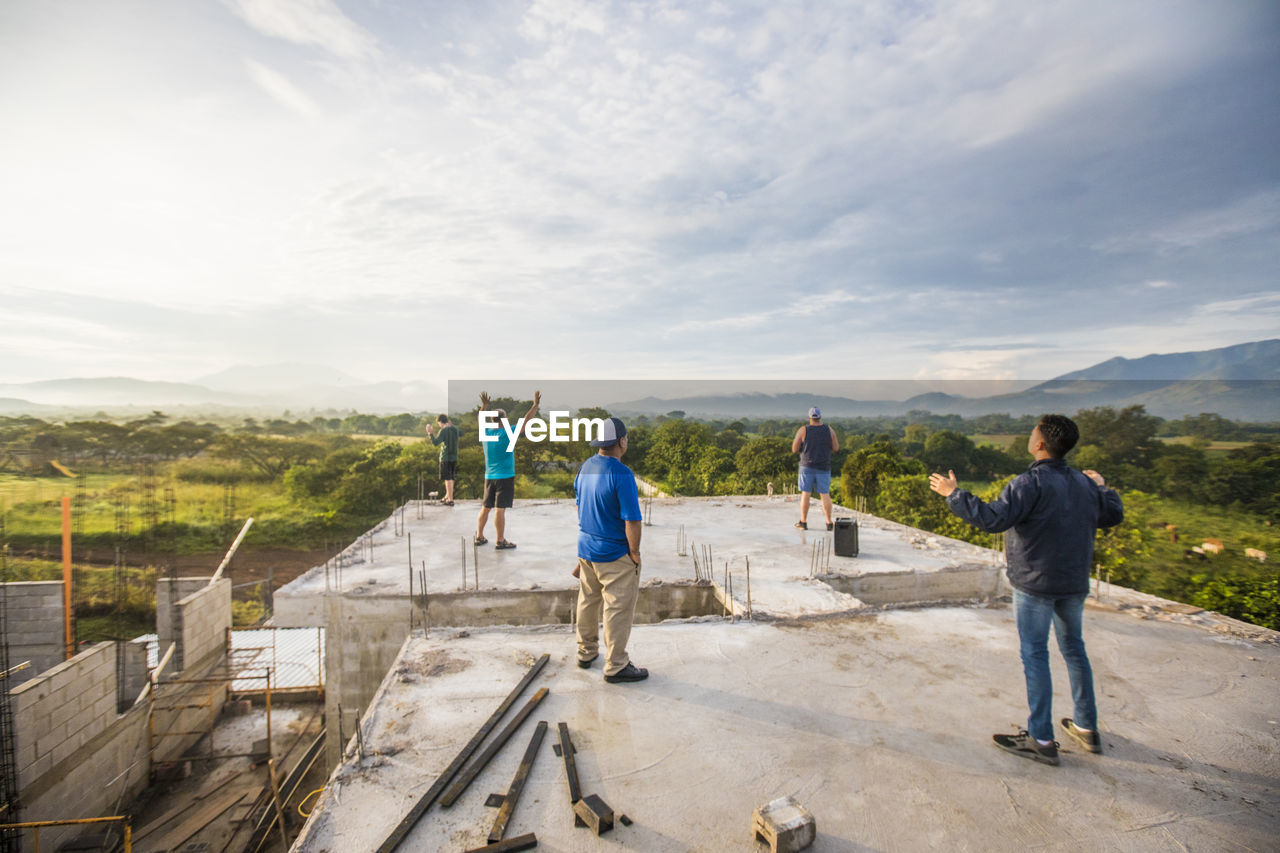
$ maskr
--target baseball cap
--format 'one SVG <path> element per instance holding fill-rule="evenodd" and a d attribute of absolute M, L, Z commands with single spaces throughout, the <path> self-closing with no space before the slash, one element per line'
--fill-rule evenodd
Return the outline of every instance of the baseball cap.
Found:
<path fill-rule="evenodd" d="M 820 419 L 822 416 L 821 410 L 816 406 L 815 406 L 810 409 L 808 414 L 809 418 Z"/>
<path fill-rule="evenodd" d="M 604 421 L 600 440 L 589 440 L 589 446 L 604 448 L 612 447 L 616 442 L 627 434 L 626 427 L 618 417 L 610 417 Z"/>

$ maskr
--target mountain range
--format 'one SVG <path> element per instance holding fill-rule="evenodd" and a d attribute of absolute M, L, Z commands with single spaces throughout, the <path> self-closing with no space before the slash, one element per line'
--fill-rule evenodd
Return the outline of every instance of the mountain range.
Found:
<path fill-rule="evenodd" d="M 1149 412 L 1169 419 L 1211 411 L 1238 421 L 1280 422 L 1280 338 L 1209 350 L 1149 355 L 1138 359 L 1114 358 L 1025 388 L 1009 382 L 831 381 L 820 383 L 823 393 L 751 391 L 752 382 L 736 380 L 729 384 L 739 393 L 679 393 L 682 382 L 643 384 L 671 391 L 607 403 L 605 407 L 619 415 L 662 414 L 675 410 L 706 417 L 794 417 L 817 404 L 827 417 L 900 415 L 913 410 L 968 416 L 994 413 L 1037 414 L 1049 411 L 1073 412 L 1087 407 L 1144 405 Z M 240 365 L 184 383 L 148 381 L 124 377 L 78 378 L 0 385 L 0 414 L 52 415 L 65 412 L 163 410 L 175 414 L 221 409 L 274 416 L 284 411 L 432 412 L 445 408 L 446 388 L 442 382 L 368 382 L 330 367 L 304 364 Z M 706 389 L 711 382 L 684 383 L 685 389 Z M 473 398 L 473 394 L 450 394 L 451 402 Z M 592 402 L 571 400 L 563 403 L 579 407 Z M 786 384 L 772 381 L 758 386 L 776 388 Z M 590 382 L 597 389 L 611 389 L 608 383 Z M 573 386 L 561 380 L 550 385 Z M 456 402 L 451 408 L 470 408 Z"/>
<path fill-rule="evenodd" d="M 819 396 L 803 393 L 706 395 L 662 398 L 652 396 L 610 404 L 609 411 L 621 414 L 659 414 L 676 410 L 703 417 L 795 417 L 817 404 L 826 417 L 870 417 L 898 415 L 915 410 L 969 417 L 986 414 L 1040 414 L 1051 411 L 1071 413 L 1087 407 L 1144 405 L 1149 413 L 1172 419 L 1209 411 L 1237 421 L 1280 422 L 1280 338 L 1203 351 L 1150 355 L 1136 359 L 1114 358 L 1017 391 L 979 396 L 968 396 L 930 390 L 901 399 L 860 399 L 830 394 Z"/>

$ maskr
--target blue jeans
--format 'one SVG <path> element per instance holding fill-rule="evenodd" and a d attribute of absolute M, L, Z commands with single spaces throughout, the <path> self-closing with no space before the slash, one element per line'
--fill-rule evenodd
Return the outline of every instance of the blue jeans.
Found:
<path fill-rule="evenodd" d="M 1053 624 L 1059 648 L 1067 667 L 1074 706 L 1073 721 L 1078 728 L 1095 730 L 1097 715 L 1092 673 L 1082 636 L 1082 622 L 1085 594 L 1056 598 L 1025 592 L 1014 588 L 1013 605 L 1018 630 L 1030 712 L 1026 731 L 1039 740 L 1053 740 L 1052 699 L 1053 692 L 1048 650 L 1049 626 Z"/>

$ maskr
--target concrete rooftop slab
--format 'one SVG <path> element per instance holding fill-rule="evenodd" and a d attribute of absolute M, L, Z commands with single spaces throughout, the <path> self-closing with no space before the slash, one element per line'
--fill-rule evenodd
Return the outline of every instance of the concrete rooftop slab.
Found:
<path fill-rule="evenodd" d="M 817 817 L 816 851 L 955 849 L 1275 850 L 1280 829 L 1280 649 L 1274 632 L 1209 630 L 1215 620 L 1170 613 L 1154 620 L 1150 606 L 1120 611 L 1089 606 L 1085 634 L 1096 673 L 1105 755 L 1089 755 L 1064 740 L 1062 766 L 1048 767 L 1000 752 L 989 737 L 1025 724 L 1025 696 L 1012 615 L 1007 605 L 888 611 L 855 616 L 764 623 L 684 621 L 636 627 L 629 647 L 635 660 L 653 671 L 647 683 L 606 685 L 599 669 L 577 669 L 568 627 L 431 632 L 408 640 L 364 718 L 365 758 L 357 758 L 353 741 L 295 850 L 374 850 L 539 656 L 550 652 L 551 661 L 517 704 L 545 685 L 550 695 L 452 809 L 432 806 L 400 849 L 450 851 L 482 846 L 496 814 L 484 797 L 507 789 L 537 721 L 567 722 L 574 738 L 583 793 L 595 793 L 635 822 L 599 838 L 573 826 L 563 764 L 544 741 L 507 834 L 537 833 L 540 851 L 684 851 L 759 850 L 750 833 L 752 810 L 775 798 L 792 794 Z M 1065 670 L 1054 651 L 1055 716 L 1071 715 Z M 512 539 L 534 541 L 516 512 Z"/>
<path fill-rule="evenodd" d="M 1002 569 L 997 552 L 841 508 L 835 515 L 858 518 L 861 552 L 855 559 L 830 554 L 832 534 L 823 529 L 820 507 L 810 507 L 811 530 L 796 530 L 799 505 L 795 496 L 753 497 L 653 499 L 649 513 L 651 525 L 643 527 L 643 577 L 646 582 L 671 583 L 695 579 L 694 560 L 710 552 L 716 580 L 722 584 L 726 561 L 733 576 L 733 598 L 742 611 L 747 607 L 746 559 L 750 558 L 752 607 L 757 616 L 785 617 L 844 611 L 871 604 L 986 597 L 1000 592 Z M 576 561 L 577 517 L 573 500 L 519 501 L 507 514 L 507 538 L 519 545 L 514 551 L 495 551 L 492 518 L 487 531 L 489 545 L 472 548 L 478 501 L 460 501 L 453 507 L 412 504 L 356 542 L 334 564 L 317 567 L 275 592 L 276 622 L 282 625 L 322 624 L 324 614 L 315 601 L 328 593 L 356 597 L 406 597 L 409 592 L 409 570 L 425 568 L 428 594 L 450 595 L 479 587 L 479 591 L 576 590 L 577 582 L 570 573 Z M 835 575 L 868 578 L 865 582 L 834 585 L 810 579 L 815 553 L 827 548 L 826 570 Z M 683 557 L 676 550 L 681 535 L 687 544 Z"/>

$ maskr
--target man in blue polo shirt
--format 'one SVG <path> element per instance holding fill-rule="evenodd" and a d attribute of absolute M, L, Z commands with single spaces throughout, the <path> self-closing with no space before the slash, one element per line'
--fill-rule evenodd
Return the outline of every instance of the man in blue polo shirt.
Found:
<path fill-rule="evenodd" d="M 583 463 L 574 482 L 579 518 L 578 563 L 574 572 L 580 583 L 576 614 L 578 666 L 589 669 L 598 656 L 600 624 L 603 610 L 603 637 L 607 655 L 604 667 L 604 680 L 609 683 L 641 681 L 648 677 L 648 671 L 631 663 L 626 649 L 638 596 L 642 521 L 635 476 L 620 460 L 627 448 L 626 428 L 621 420 L 613 416 L 604 422 L 599 438 L 589 442 L 599 452 Z"/>

